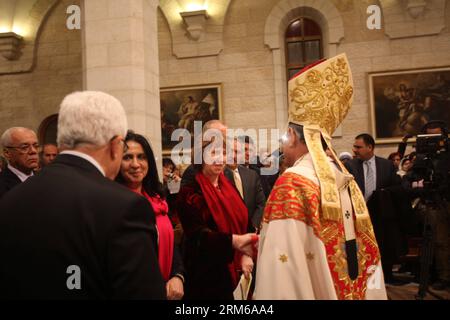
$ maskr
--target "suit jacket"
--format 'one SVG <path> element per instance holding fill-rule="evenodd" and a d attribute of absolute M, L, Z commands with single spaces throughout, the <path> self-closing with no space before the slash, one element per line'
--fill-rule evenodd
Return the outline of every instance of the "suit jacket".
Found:
<path fill-rule="evenodd" d="M 395 167 L 391 161 L 380 157 L 375 157 L 376 169 L 376 190 L 387 188 L 391 186 L 398 185 L 401 183 L 401 179 L 396 173 Z M 354 177 L 363 194 L 365 193 L 365 187 L 364 174 L 363 161 L 356 159 L 352 159 L 345 164 L 346 168 Z"/>
<path fill-rule="evenodd" d="M 39 175 L 32 177 L 6 194 L 0 201 L 0 298 L 63 299 L 135 299 L 165 299 L 165 290 L 157 259 L 155 217 L 153 212 L 146 199 L 135 194 L 126 188 L 106 178 L 89 162 L 79 157 L 64 154 L 58 156 L 54 163 L 44 168 Z M 68 289 L 67 283 L 76 283 L 76 272 L 68 270 L 68 266 L 79 266 L 81 278 L 81 289 Z"/>
<path fill-rule="evenodd" d="M 401 179 L 396 173 L 395 167 L 391 161 L 383 158 L 375 157 L 376 169 L 376 189 L 368 201 L 367 205 L 380 251 L 383 263 L 390 265 L 396 261 L 400 255 L 405 254 L 406 244 L 406 235 L 403 227 L 407 222 L 408 217 L 410 217 L 411 206 L 405 191 L 400 187 Z M 347 162 L 346 166 L 350 173 L 354 175 L 355 179 L 363 194 L 365 190 L 364 181 L 363 161 L 358 159 L 354 159 Z M 389 272 L 387 269 L 383 271 Z"/>
<path fill-rule="evenodd" d="M 0 172 L 0 198 L 10 190 L 14 187 L 20 184 L 21 184 L 21 180 L 7 167 L 5 169 Z"/>
<path fill-rule="evenodd" d="M 261 167 L 258 165 L 254 164 L 250 164 L 247 169 L 250 169 L 257 173 L 260 179 L 263 190 L 264 193 L 266 198 L 268 198 L 271 192 L 276 180 L 278 177 L 278 173 L 273 175 L 262 175 L 261 172 Z M 259 161 L 258 159 L 258 163 L 260 163 Z"/>
<path fill-rule="evenodd" d="M 248 210 L 249 218 L 249 232 L 253 232 L 257 229 L 259 229 L 265 205 L 266 199 L 261 182 L 260 178 L 256 172 L 243 166 L 238 166 L 239 174 L 241 178 L 243 189 L 243 199 L 246 206 Z M 232 183 L 235 186 L 234 176 L 233 171 L 228 168 L 224 171 L 225 175 Z"/>

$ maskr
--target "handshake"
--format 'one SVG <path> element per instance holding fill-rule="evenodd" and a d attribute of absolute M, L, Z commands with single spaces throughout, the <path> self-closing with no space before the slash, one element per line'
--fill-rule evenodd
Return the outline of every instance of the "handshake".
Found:
<path fill-rule="evenodd" d="M 232 239 L 232 245 L 234 249 L 242 253 L 251 257 L 256 258 L 258 245 L 259 237 L 257 234 L 253 233 L 248 233 L 243 235 L 239 235 L 233 234 Z"/>
<path fill-rule="evenodd" d="M 256 233 L 248 233 L 243 235 L 238 235 L 234 234 L 232 237 L 232 245 L 234 249 L 242 253 L 241 264 L 241 268 L 244 275 L 246 279 L 250 279 L 251 275 L 253 271 L 254 264 L 254 260 L 256 260 L 259 237 Z"/>

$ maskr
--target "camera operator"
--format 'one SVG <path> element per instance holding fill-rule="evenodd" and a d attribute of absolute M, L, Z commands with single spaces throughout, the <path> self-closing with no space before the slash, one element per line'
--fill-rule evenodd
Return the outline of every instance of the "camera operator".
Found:
<path fill-rule="evenodd" d="M 449 173 L 450 169 L 450 155 L 448 133 L 445 122 L 439 121 L 430 121 L 422 128 L 422 134 L 417 137 L 416 147 L 417 151 L 417 157 L 412 169 L 405 177 L 405 186 L 410 192 L 412 196 L 420 199 L 416 207 L 420 216 L 424 218 L 426 231 L 426 224 L 430 225 L 431 229 L 437 275 L 438 279 L 431 287 L 436 290 L 443 290 L 448 287 L 450 282 L 449 265 L 449 245 L 448 241 L 449 237 L 450 211 L 449 203 L 450 201 Z"/>

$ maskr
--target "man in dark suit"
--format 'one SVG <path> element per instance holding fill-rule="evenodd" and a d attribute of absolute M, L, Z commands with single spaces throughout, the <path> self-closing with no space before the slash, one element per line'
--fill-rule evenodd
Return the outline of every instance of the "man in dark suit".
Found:
<path fill-rule="evenodd" d="M 145 198 L 141 197 L 112 181 L 118 173 L 126 145 L 123 139 L 127 130 L 126 115 L 119 101 L 106 93 L 85 91 L 73 93 L 65 98 L 61 105 L 58 122 L 58 145 L 63 151 L 52 164 L 44 168 L 40 173 L 7 193 L 0 201 L 0 299 L 165 299 L 165 290 L 157 259 L 155 217 Z"/>
<path fill-rule="evenodd" d="M 278 175 L 277 174 L 271 175 L 266 175 L 262 174 L 261 169 L 265 166 L 261 162 L 260 158 L 257 154 L 253 140 L 250 136 L 241 136 L 239 139 L 240 143 L 244 145 L 244 150 L 245 160 L 243 164 L 246 168 L 250 169 L 257 173 L 260 179 L 261 184 L 266 198 L 268 198 Z"/>
<path fill-rule="evenodd" d="M 38 159 L 38 151 L 39 147 L 36 134 L 31 129 L 20 127 L 13 127 L 6 130 L 2 135 L 0 140 L 0 144 L 3 150 L 4 155 L 8 162 L 6 168 L 0 172 L 0 198 L 7 192 L 13 188 L 26 180 L 33 175 L 39 164 Z"/>
<path fill-rule="evenodd" d="M 350 173 L 354 175 L 355 179 L 363 194 L 367 202 L 374 191 L 391 186 L 400 184 L 399 177 L 392 162 L 386 159 L 375 156 L 374 152 L 375 144 L 373 137 L 368 134 L 360 134 L 355 139 L 353 147 L 355 158 L 347 162 L 346 166 Z M 372 179 L 368 182 L 367 178 Z M 366 175 L 369 171 L 369 177 Z"/>
<path fill-rule="evenodd" d="M 234 164 L 228 164 L 224 171 L 225 176 L 229 179 L 236 188 L 243 199 L 248 210 L 249 218 L 249 225 L 248 232 L 254 232 L 260 229 L 260 225 L 263 214 L 266 198 L 261 183 L 259 175 L 253 170 L 249 169 L 242 165 L 238 165 L 238 154 L 240 149 L 240 145 L 238 139 L 234 139 Z"/>
<path fill-rule="evenodd" d="M 381 192 L 395 186 L 400 186 L 400 179 L 396 172 L 393 163 L 389 160 L 378 157 L 374 155 L 375 143 L 373 137 L 368 134 L 360 134 L 354 140 L 353 151 L 356 158 L 346 162 L 345 166 L 354 177 L 365 198 L 372 220 L 376 237 L 380 247 L 384 275 L 387 283 L 394 281 L 392 275 L 392 267 L 397 254 L 391 254 L 393 246 L 397 244 L 385 239 L 397 238 L 402 236 L 399 233 L 399 226 L 392 223 L 387 224 L 385 219 L 386 213 L 375 209 L 380 207 L 376 205 L 379 201 L 377 199 L 386 198 L 385 196 L 381 196 Z M 385 203 L 386 207 L 381 209 L 385 210 L 388 205 L 392 208 L 393 204 Z M 398 219 L 394 218 L 391 220 L 395 221 Z M 391 234 L 388 238 L 387 234 Z"/>

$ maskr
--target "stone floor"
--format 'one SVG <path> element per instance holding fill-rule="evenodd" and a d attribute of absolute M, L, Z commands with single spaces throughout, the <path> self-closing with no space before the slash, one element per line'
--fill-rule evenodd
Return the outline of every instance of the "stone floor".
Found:
<path fill-rule="evenodd" d="M 418 292 L 418 287 L 419 287 L 418 283 L 411 283 L 399 286 L 386 285 L 387 292 L 389 300 L 416 300 L 416 296 Z M 448 289 L 445 291 L 437 291 L 429 288 L 424 300 L 450 300 L 450 290 Z"/>
<path fill-rule="evenodd" d="M 387 284 L 386 287 L 389 300 L 416 300 L 416 296 L 419 289 L 419 285 L 412 275 L 409 273 L 398 273 L 394 271 L 394 277 L 406 283 L 403 285 L 391 285 Z M 430 286 L 424 299 L 427 300 L 450 300 L 450 289 L 442 291 L 433 290 Z"/>

